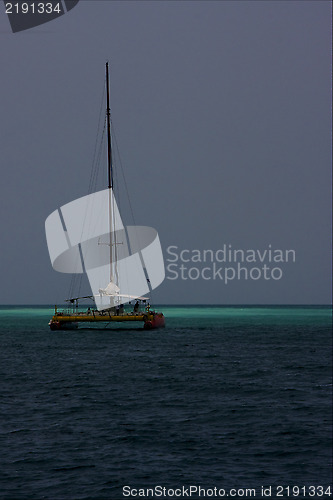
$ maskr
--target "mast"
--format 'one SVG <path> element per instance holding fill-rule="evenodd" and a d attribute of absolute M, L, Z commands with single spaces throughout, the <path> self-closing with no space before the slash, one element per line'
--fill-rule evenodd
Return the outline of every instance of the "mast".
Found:
<path fill-rule="evenodd" d="M 112 235 L 113 228 L 112 227 L 112 201 L 113 181 L 112 158 L 111 131 L 110 107 L 109 90 L 109 65 L 106 61 L 106 92 L 107 100 L 106 104 L 107 130 L 107 144 L 108 166 L 108 178 L 109 200 L 109 232 L 110 240 L 109 238 L 110 252 L 110 282 L 113 282 L 113 276 L 112 269 L 113 259 L 112 250 L 113 246 Z"/>
<path fill-rule="evenodd" d="M 108 163 L 108 187 L 109 189 L 113 188 L 113 182 L 112 159 L 112 154 L 111 135 L 110 112 L 109 89 L 109 65 L 107 61 L 106 64 L 106 84 L 107 104 L 107 108 L 106 112 L 107 116 L 107 141 Z"/>

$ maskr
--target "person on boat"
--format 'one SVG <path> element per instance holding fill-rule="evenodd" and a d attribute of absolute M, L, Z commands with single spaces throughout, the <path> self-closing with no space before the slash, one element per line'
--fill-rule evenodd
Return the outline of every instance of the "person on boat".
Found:
<path fill-rule="evenodd" d="M 133 308 L 135 314 L 136 313 L 137 313 L 139 309 L 139 303 L 137 300 L 134 306 L 134 310 Z"/>
<path fill-rule="evenodd" d="M 91 310 L 89 306 L 87 310 L 87 315 L 90 315 L 91 314 Z"/>
<path fill-rule="evenodd" d="M 122 315 L 124 312 L 124 305 L 122 304 L 118 305 L 116 307 L 116 315 Z"/>

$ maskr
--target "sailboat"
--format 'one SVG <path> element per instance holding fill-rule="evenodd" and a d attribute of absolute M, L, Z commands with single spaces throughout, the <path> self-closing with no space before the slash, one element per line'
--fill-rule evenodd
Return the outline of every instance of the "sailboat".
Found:
<path fill-rule="evenodd" d="M 57 271 L 68 273 L 86 273 L 90 284 L 92 294 L 81 297 L 71 297 L 67 300 L 72 306 L 72 311 L 58 311 L 57 306 L 49 325 L 52 331 L 75 328 L 81 323 L 120 322 L 142 322 L 145 329 L 165 327 L 165 319 L 163 313 L 152 310 L 147 295 L 155 288 L 161 284 L 165 277 L 163 256 L 159 238 L 155 229 L 144 226 L 124 226 L 114 194 L 114 175 L 111 128 L 109 66 L 106 62 L 106 109 L 108 185 L 106 189 L 82 197 L 64 205 L 50 214 L 46 220 L 45 225 L 47 243 L 52 266 Z M 79 300 L 88 298 L 94 301 L 95 307 L 86 311 L 79 310 Z M 131 311 L 132 302 L 136 303 Z"/>

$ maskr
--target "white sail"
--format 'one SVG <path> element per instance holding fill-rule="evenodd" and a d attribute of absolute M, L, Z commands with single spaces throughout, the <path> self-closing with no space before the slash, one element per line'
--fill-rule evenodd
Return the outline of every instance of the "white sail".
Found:
<path fill-rule="evenodd" d="M 120 292 L 120 288 L 113 282 L 111 281 L 107 286 L 105 289 L 99 289 L 100 294 L 105 295 L 113 296 L 118 293 Z"/>

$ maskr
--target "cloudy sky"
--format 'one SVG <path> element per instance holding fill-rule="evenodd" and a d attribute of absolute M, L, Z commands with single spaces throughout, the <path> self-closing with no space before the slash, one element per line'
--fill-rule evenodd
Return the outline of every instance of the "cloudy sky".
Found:
<path fill-rule="evenodd" d="M 159 303 L 266 304 L 322 304 L 330 302 L 331 164 L 331 4 L 326 1 L 96 1 L 82 0 L 66 15 L 41 26 L 12 34 L 3 3 L 0 4 L 0 77 L 1 245 L 0 304 L 53 304 L 67 298 L 70 277 L 52 270 L 45 239 L 44 220 L 56 208 L 88 193 L 104 80 L 104 66 L 107 59 L 111 66 L 111 101 L 112 115 L 136 224 L 155 227 L 159 234 L 167 267 L 171 258 L 167 247 L 177 247 L 176 254 L 187 249 L 186 257 L 193 255 L 193 250 L 233 248 L 247 250 L 294 249 L 296 262 L 265 263 L 282 270 L 282 279 L 234 279 L 228 283 L 213 274 L 213 264 L 225 268 L 226 263 L 176 262 L 187 268 L 184 280 L 167 270 L 165 282 L 154 292 L 154 301 Z M 186 273 L 194 266 L 200 274 L 206 265 L 209 279 L 190 279 Z M 131 223 L 129 210 L 124 202 L 124 222 Z M 262 268 L 263 263 L 246 263 L 249 272 L 252 267 Z M 99 188 L 107 182 L 102 173 Z"/>

